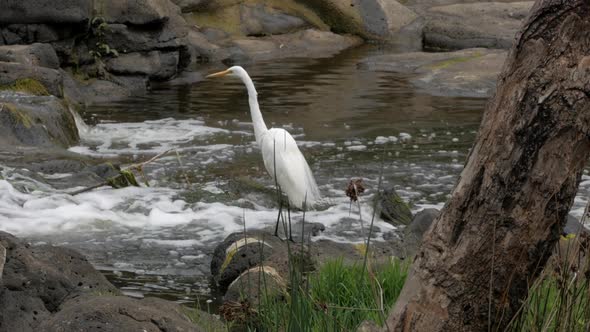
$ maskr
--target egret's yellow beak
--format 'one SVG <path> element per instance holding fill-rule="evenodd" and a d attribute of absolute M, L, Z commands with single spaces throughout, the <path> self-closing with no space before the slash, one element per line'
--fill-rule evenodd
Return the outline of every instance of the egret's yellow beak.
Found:
<path fill-rule="evenodd" d="M 222 77 L 230 73 L 229 69 L 227 70 L 211 74 L 206 76 L 206 78 Z"/>

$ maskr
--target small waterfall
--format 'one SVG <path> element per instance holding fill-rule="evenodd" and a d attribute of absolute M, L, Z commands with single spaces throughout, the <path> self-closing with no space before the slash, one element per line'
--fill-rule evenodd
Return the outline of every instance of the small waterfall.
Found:
<path fill-rule="evenodd" d="M 81 137 L 85 134 L 87 134 L 90 130 L 90 128 L 84 121 L 77 111 L 72 107 L 68 105 L 68 108 L 73 117 L 74 117 L 76 126 Z"/>

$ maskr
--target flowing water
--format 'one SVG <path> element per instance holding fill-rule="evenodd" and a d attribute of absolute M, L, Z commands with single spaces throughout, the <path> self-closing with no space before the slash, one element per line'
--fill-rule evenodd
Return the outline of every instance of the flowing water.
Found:
<path fill-rule="evenodd" d="M 90 107 L 81 115 L 88 126 L 80 126 L 82 143 L 71 151 L 112 159 L 125 165 L 146 160 L 172 148 L 175 152 L 145 165 L 144 172 L 148 186 L 119 189 L 103 188 L 73 196 L 24 175 L 22 171 L 3 166 L 0 183 L 0 229 L 27 238 L 34 243 L 49 243 L 72 247 L 81 251 L 116 284 L 130 295 L 154 294 L 183 302 L 212 297 L 209 281 L 210 256 L 216 244 L 231 232 L 268 227 L 276 220 L 277 208 L 273 194 L 273 182 L 266 173 L 251 128 L 246 91 L 240 82 L 230 77 L 200 81 L 192 85 L 158 87 L 145 96 Z M 349 51 L 329 59 L 291 59 L 246 66 L 258 89 L 261 108 L 267 125 L 288 129 L 297 140 L 313 171 L 326 201 L 321 210 L 307 212 L 306 220 L 323 223 L 327 230 L 319 237 L 346 242 L 362 241 L 357 207 L 351 208 L 344 191 L 350 178 L 363 178 L 368 190 L 361 199 L 362 220 L 369 220 L 372 212 L 370 200 L 376 190 L 380 169 L 384 168 L 384 187 L 394 187 L 415 211 L 428 207 L 441 207 L 453 188 L 475 136 L 485 103 L 483 99 L 433 97 L 416 91 L 404 75 L 361 70 L 356 65 L 364 57 L 385 51 L 369 47 Z M 580 195 L 576 200 L 573 214 L 580 217 L 590 185 L 590 177 L 585 176 Z M 379 220 L 377 238 L 396 229 Z M 294 211 L 293 218 L 300 221 L 301 213 Z M 53 181 L 67 174 L 52 174 Z M 205 68 L 204 73 L 222 68 Z"/>

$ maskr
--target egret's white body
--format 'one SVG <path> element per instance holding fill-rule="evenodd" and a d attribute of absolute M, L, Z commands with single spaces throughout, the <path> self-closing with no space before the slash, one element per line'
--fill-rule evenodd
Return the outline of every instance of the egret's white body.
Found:
<path fill-rule="evenodd" d="M 223 76 L 227 75 L 239 77 L 245 85 L 248 92 L 250 109 L 256 141 L 261 150 L 265 167 L 270 176 L 277 182 L 281 191 L 287 195 L 290 205 L 300 208 L 313 206 L 320 198 L 320 193 L 311 170 L 304 157 L 290 133 L 281 128 L 274 128 L 268 129 L 263 119 L 258 102 L 257 93 L 252 80 L 246 71 L 241 66 L 234 66 L 222 72 L 210 75 L 209 77 Z"/>

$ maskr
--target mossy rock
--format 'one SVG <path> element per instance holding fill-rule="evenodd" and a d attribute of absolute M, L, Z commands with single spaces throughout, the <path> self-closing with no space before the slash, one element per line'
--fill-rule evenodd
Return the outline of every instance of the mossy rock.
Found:
<path fill-rule="evenodd" d="M 42 83 L 37 80 L 30 78 L 22 78 L 24 79 L 19 79 L 12 84 L 4 85 L 0 85 L 0 90 L 4 90 L 27 93 L 27 94 L 39 96 L 46 96 L 50 95 L 47 89 Z"/>
<path fill-rule="evenodd" d="M 0 91 L 0 144 L 7 146 L 55 147 L 66 148 L 78 143 L 79 136 L 73 115 L 63 101 L 52 96 L 37 96 L 10 91 Z"/>
<path fill-rule="evenodd" d="M 376 208 L 381 218 L 386 221 L 394 225 L 408 225 L 412 220 L 412 213 L 408 205 L 396 192 L 394 188 L 389 188 L 378 194 L 375 199 L 377 200 Z"/>

